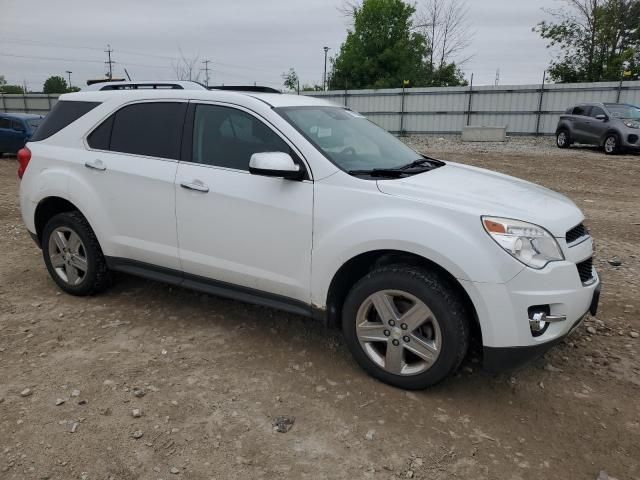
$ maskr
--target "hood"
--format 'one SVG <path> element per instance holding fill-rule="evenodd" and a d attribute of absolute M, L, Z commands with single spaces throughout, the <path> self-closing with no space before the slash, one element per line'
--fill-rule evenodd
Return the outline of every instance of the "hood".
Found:
<path fill-rule="evenodd" d="M 378 188 L 382 193 L 437 205 L 460 211 L 466 211 L 479 217 L 483 215 L 511 218 L 536 224 L 545 228 L 556 237 L 565 237 L 567 231 L 580 223 L 584 218 L 583 214 L 573 202 L 563 195 L 535 184 L 506 175 L 479 168 L 447 161 L 445 166 L 424 173 L 401 179 L 385 180 L 378 181 Z"/>

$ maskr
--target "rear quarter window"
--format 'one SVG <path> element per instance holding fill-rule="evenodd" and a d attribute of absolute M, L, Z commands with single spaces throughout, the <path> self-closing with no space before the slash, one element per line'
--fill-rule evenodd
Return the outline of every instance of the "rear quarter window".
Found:
<path fill-rule="evenodd" d="M 80 118 L 100 104 L 100 102 L 70 101 L 59 101 L 48 114 L 36 131 L 31 140 L 33 142 L 43 140 L 50 137 Z"/>

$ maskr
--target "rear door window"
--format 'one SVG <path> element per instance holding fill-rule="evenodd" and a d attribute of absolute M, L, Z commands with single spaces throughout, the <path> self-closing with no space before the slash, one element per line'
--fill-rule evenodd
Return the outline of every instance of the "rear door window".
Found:
<path fill-rule="evenodd" d="M 125 153 L 179 160 L 182 130 L 186 113 L 187 103 L 169 102 L 150 102 L 126 106 L 114 114 L 108 150 Z M 108 128 L 107 123 L 111 120 L 108 119 L 90 135 L 89 143 L 94 148 L 91 141 L 96 145 L 105 145 Z M 96 137 L 92 138 L 95 133 Z"/>
<path fill-rule="evenodd" d="M 36 131 L 31 140 L 33 142 L 40 141 L 50 137 L 80 118 L 100 104 L 100 102 L 70 101 L 59 101 L 47 115 L 42 123 Z"/>
<path fill-rule="evenodd" d="M 11 120 L 7 118 L 0 118 L 0 129 L 10 129 L 11 127 Z"/>

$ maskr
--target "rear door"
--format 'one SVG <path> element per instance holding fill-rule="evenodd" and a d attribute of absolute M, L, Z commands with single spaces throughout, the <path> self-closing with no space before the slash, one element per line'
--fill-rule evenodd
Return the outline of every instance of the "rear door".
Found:
<path fill-rule="evenodd" d="M 91 213 L 102 228 L 101 242 L 106 255 L 120 259 L 127 259 L 180 271 L 180 263 L 178 258 L 175 213 L 175 194 L 174 183 L 187 103 L 180 101 L 154 101 L 130 104 L 123 107 L 104 121 L 88 135 L 86 140 L 89 147 L 83 164 L 77 167 L 91 189 L 99 198 L 99 202 L 102 207 Z"/>
<path fill-rule="evenodd" d="M 197 104 L 190 107 L 193 111 L 186 128 L 184 157 L 179 166 L 176 181 L 176 207 L 180 256 L 187 283 L 195 276 L 248 288 L 255 294 L 260 295 L 266 292 L 277 295 L 270 299 L 292 305 L 291 299 L 303 302 L 298 308 L 308 308 L 310 297 L 310 284 L 313 198 L 313 184 L 311 180 L 295 181 L 249 174 L 249 161 L 252 153 L 280 151 L 291 154 L 305 168 L 301 159 L 281 133 L 252 112 L 236 107 L 211 104 Z"/>

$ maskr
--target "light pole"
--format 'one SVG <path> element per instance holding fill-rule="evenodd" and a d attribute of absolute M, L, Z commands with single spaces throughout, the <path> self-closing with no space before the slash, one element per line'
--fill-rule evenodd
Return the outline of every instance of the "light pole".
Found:
<path fill-rule="evenodd" d="M 324 50 L 324 65 L 323 86 L 323 91 L 326 91 L 327 83 L 327 59 L 328 51 L 331 49 L 325 45 Z"/>
<path fill-rule="evenodd" d="M 74 72 L 66 70 L 68 71 L 65 72 L 68 74 L 68 88 L 71 89 L 71 74 Z"/>

